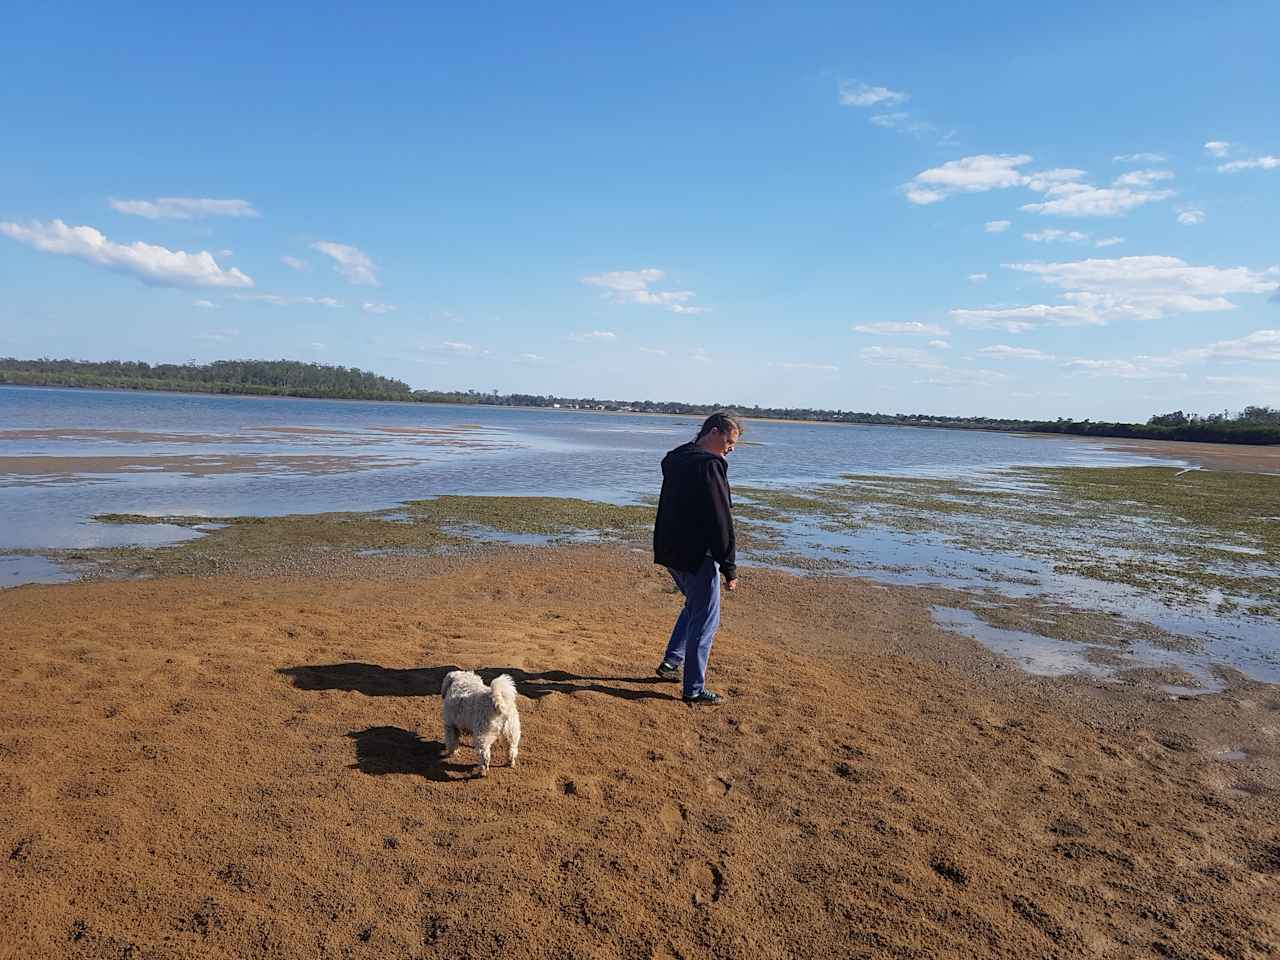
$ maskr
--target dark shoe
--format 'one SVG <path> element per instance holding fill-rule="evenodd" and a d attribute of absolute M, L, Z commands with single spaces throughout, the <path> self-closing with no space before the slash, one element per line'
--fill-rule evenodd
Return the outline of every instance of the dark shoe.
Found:
<path fill-rule="evenodd" d="M 705 689 L 694 695 L 683 697 L 683 701 L 687 704 L 692 705 L 703 705 L 712 706 L 721 704 L 724 698 L 720 695 Z"/>
<path fill-rule="evenodd" d="M 666 681 L 679 681 L 681 678 L 681 667 L 664 661 L 654 670 L 657 676 Z"/>

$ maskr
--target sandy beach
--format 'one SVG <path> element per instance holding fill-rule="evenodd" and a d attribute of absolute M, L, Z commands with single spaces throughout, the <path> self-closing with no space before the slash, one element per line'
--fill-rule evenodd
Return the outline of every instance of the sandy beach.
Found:
<path fill-rule="evenodd" d="M 0 957 L 375 957 L 1270 957 L 1280 951 L 1280 690 L 1242 682 L 1219 694 L 1177 699 L 1139 688 L 1029 677 L 930 621 L 928 591 L 752 570 L 728 602 L 712 662 L 711 685 L 730 696 L 723 708 L 691 709 L 651 673 L 679 600 L 643 552 L 617 547 L 491 550 L 449 559 L 369 559 L 313 577 L 218 577 L 20 587 L 1 594 Z M 519 767 L 474 780 L 470 748 L 442 760 L 438 681 L 453 666 L 516 677 L 524 731 Z"/>

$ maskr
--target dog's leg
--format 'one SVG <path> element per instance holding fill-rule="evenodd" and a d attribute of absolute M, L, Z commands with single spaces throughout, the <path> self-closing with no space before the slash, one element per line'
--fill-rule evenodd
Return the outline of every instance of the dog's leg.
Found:
<path fill-rule="evenodd" d="M 513 769 L 516 766 L 521 735 L 521 731 L 518 717 L 513 716 L 508 719 L 506 729 L 506 735 L 509 749 L 510 765 Z"/>
<path fill-rule="evenodd" d="M 446 723 L 444 726 L 444 750 L 442 756 L 446 758 L 450 757 L 455 753 L 458 743 L 458 730 L 454 725 Z"/>
<path fill-rule="evenodd" d="M 476 749 L 479 756 L 479 765 L 478 776 L 483 777 L 487 776 L 491 757 L 491 750 L 494 739 L 493 734 L 476 734 Z"/>

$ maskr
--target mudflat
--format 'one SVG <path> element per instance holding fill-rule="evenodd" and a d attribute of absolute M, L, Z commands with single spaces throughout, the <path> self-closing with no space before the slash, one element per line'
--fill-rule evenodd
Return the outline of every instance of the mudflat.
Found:
<path fill-rule="evenodd" d="M 1029 677 L 931 622 L 928 590 L 752 570 L 726 602 L 709 683 L 728 697 L 722 708 L 690 708 L 652 672 L 680 603 L 667 578 L 635 549 L 588 547 L 491 550 L 456 558 L 372 558 L 317 576 L 217 577 L 16 587 L 0 598 L 0 957 L 475 957 L 1272 957 L 1280 951 L 1280 690 L 1242 681 L 1223 693 L 1175 699 L 1151 689 Z M 456 666 L 515 677 L 524 732 L 519 766 L 474 779 L 470 748 L 443 760 L 438 684 Z"/>

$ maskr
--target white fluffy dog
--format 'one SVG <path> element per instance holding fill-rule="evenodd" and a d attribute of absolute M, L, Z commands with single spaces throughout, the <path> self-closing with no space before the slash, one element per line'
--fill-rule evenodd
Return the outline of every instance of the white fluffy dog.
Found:
<path fill-rule="evenodd" d="M 445 675 L 441 686 L 445 750 L 443 756 L 450 757 L 456 751 L 460 733 L 470 733 L 480 761 L 478 775 L 484 777 L 488 772 L 492 745 L 500 736 L 507 741 L 511 766 L 516 767 L 521 730 L 516 704 L 516 687 L 511 675 L 503 674 L 496 678 L 490 686 L 486 686 L 480 676 L 471 671 L 455 670 Z"/>

